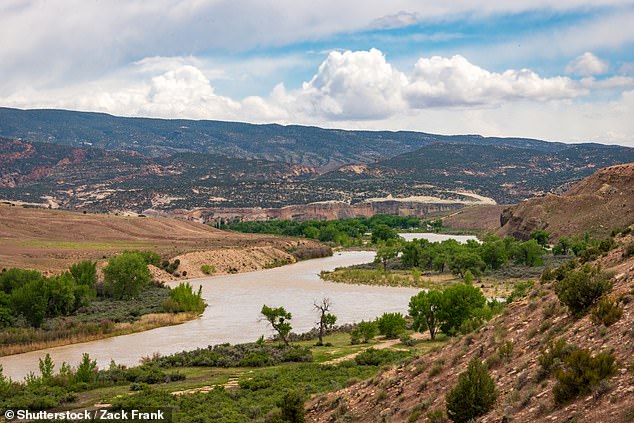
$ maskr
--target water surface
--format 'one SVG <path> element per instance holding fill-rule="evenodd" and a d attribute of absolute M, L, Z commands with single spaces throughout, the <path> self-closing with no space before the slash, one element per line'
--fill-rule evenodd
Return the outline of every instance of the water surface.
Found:
<path fill-rule="evenodd" d="M 415 239 L 425 239 L 431 242 L 441 242 L 450 239 L 454 239 L 460 243 L 465 243 L 469 240 L 474 240 L 480 242 L 476 236 L 470 235 L 452 235 L 432 233 L 399 233 L 399 235 L 407 241 L 411 241 Z"/>

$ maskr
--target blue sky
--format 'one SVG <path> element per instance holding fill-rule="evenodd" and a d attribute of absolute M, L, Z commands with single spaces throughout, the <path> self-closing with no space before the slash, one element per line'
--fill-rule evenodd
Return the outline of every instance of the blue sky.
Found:
<path fill-rule="evenodd" d="M 402 129 L 441 133 L 474 133 L 499 136 L 522 136 L 569 142 L 593 141 L 634 146 L 634 123 L 630 117 L 634 102 L 634 1 L 600 0 L 517 0 L 500 3 L 482 0 L 315 1 L 311 2 L 248 0 L 134 0 L 123 2 L 64 0 L 4 0 L 0 5 L 0 106 L 27 108 L 62 108 L 106 112 L 118 115 L 308 124 L 329 127 L 376 129 Z"/>

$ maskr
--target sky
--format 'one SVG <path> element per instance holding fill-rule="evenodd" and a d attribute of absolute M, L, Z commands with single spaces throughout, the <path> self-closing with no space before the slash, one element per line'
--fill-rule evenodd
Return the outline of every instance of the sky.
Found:
<path fill-rule="evenodd" d="M 0 107 L 53 108 L 103 112 L 123 116 L 230 120 L 258 123 L 306 124 L 332 128 L 385 130 L 412 130 L 443 134 L 479 134 L 487 136 L 521 136 L 556 141 L 634 145 L 634 0 L 515 0 L 501 1 L 479 0 L 315 0 L 310 2 L 285 0 L 1 0 L 0 5 Z"/>

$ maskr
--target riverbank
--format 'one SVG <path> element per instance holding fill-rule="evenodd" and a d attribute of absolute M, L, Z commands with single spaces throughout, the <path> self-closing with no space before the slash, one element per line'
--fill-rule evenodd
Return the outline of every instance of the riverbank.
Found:
<path fill-rule="evenodd" d="M 198 318 L 200 314 L 194 313 L 157 313 L 144 315 L 134 322 L 108 323 L 100 325 L 95 329 L 92 327 L 83 331 L 81 326 L 73 330 L 69 330 L 66 336 L 54 339 L 15 344 L 4 344 L 0 345 L 0 357 L 47 349 L 57 347 L 99 340 L 146 331 L 161 327 L 177 325 Z M 90 330 L 97 330 L 97 333 L 91 333 Z"/>

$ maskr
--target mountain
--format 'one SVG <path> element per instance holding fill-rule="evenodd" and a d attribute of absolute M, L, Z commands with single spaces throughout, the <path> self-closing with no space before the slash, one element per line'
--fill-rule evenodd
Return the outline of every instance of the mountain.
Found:
<path fill-rule="evenodd" d="M 494 199 L 499 203 L 514 203 L 523 199 L 546 194 L 571 181 L 578 180 L 591 174 L 597 169 L 619 163 L 634 161 L 634 149 L 615 146 L 611 147 L 586 144 L 560 146 L 557 151 L 501 145 L 458 144 L 432 143 L 416 150 L 375 163 L 364 165 L 349 165 L 320 176 L 319 181 L 333 183 L 343 188 L 349 186 L 362 187 L 368 191 L 375 191 L 381 187 L 388 187 L 393 193 L 412 191 L 417 185 L 426 184 L 442 189 L 474 192 Z"/>
<path fill-rule="evenodd" d="M 484 137 L 477 135 L 461 135 L 447 136 L 405 131 L 351 131 L 294 125 L 284 126 L 275 124 L 259 125 L 245 123 L 204 120 L 176 120 L 118 117 L 100 113 L 59 110 L 24 110 L 0 107 L 0 136 L 79 147 L 91 146 L 107 150 L 130 150 L 146 156 L 159 156 L 181 152 L 217 154 L 242 158 L 255 158 L 289 163 L 329 170 L 351 163 L 371 163 L 377 160 L 412 151 L 424 145 L 435 142 L 486 145 L 502 145 L 532 149 L 544 152 L 555 152 L 567 148 L 566 144 L 519 138 L 506 138 Z M 608 147 L 596 145 L 599 149 Z"/>
<path fill-rule="evenodd" d="M 634 163 L 606 167 L 598 171 L 591 176 L 583 180 L 562 195 L 548 195 L 544 197 L 531 199 L 502 211 L 500 235 L 510 235 L 526 240 L 534 229 L 544 229 L 551 233 L 552 240 L 564 235 L 568 236 L 587 232 L 594 236 L 608 235 L 613 228 L 626 227 L 634 222 Z"/>

